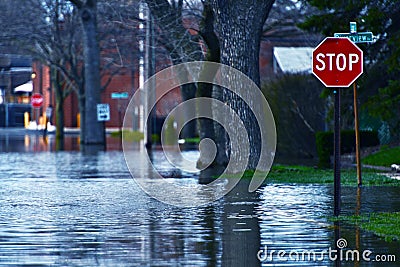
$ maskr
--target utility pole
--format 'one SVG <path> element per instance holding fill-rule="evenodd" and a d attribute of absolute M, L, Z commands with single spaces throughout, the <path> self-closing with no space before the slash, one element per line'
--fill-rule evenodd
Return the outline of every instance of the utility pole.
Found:
<path fill-rule="evenodd" d="M 140 100 L 139 107 L 137 111 L 139 116 L 138 129 L 139 131 L 144 133 L 144 139 L 145 137 L 144 143 L 147 144 L 147 132 L 145 126 L 146 122 L 145 119 L 147 115 L 147 99 L 145 90 L 144 83 L 147 78 L 146 71 L 146 66 L 145 62 L 146 56 L 145 44 L 146 40 L 146 31 L 145 27 L 146 15 L 146 10 L 147 6 L 144 2 L 140 2 L 139 9 L 139 20 L 140 18 L 139 28 L 140 32 L 139 33 L 140 38 L 139 41 L 139 70 L 138 68 L 139 76 L 139 80 Z"/>
<path fill-rule="evenodd" d="M 360 140 L 359 123 L 358 102 L 357 89 L 357 85 L 355 80 L 353 84 L 354 106 L 355 130 L 355 135 L 356 155 L 357 176 L 357 179 L 359 188 L 362 184 L 361 163 L 360 148 Z M 350 34 L 354 34 L 353 35 L 357 34 L 357 26 L 356 22 L 350 22 Z"/>

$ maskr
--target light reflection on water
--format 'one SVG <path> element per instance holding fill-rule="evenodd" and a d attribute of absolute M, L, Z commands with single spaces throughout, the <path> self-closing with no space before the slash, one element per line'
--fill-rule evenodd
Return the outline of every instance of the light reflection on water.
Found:
<path fill-rule="evenodd" d="M 56 139 L 54 134 L 50 134 L 43 136 L 41 132 L 29 132 L 22 129 L 9 129 L 11 130 L 0 129 L 0 152 L 38 152 L 55 151 L 60 149 L 57 149 L 57 144 Z M 64 140 L 59 147 L 66 151 L 80 151 L 80 142 L 79 135 L 75 134 L 66 134 Z M 107 151 L 116 150 L 121 150 L 122 148 L 121 142 L 120 138 L 107 135 L 106 140 L 107 145 L 106 149 Z"/>
<path fill-rule="evenodd" d="M 182 266 L 261 266 L 256 256 L 258 251 L 266 246 L 272 250 L 322 250 L 335 245 L 333 225 L 327 218 L 332 212 L 332 187 L 323 185 L 293 185 L 269 184 L 252 194 L 245 192 L 246 184 L 241 184 L 225 197 L 210 205 L 202 207 L 181 209 L 164 204 L 147 196 L 130 177 L 121 151 L 101 152 L 89 155 L 76 151 L 50 152 L 22 152 L 8 146 L 9 153 L 0 153 L 0 266 Z M 361 198 L 363 212 L 382 210 L 395 211 L 400 209 L 398 198 L 399 188 L 381 188 L 363 188 Z M 371 249 L 381 253 L 392 253 L 400 257 L 397 244 L 386 244 L 372 235 L 347 226 L 342 228 L 341 235 L 348 240 L 350 248 L 355 248 L 358 239 L 361 249 Z M 193 182 L 197 179 L 196 175 L 181 172 L 165 164 L 161 151 L 154 151 L 155 164 L 166 177 L 176 176 Z M 343 187 L 343 205 L 345 213 L 353 214 L 357 208 L 355 188 Z M 262 266 L 297 266 L 301 265 L 330 266 L 335 265 L 326 258 L 323 262 L 263 262 Z M 144 162 L 138 160 L 137 175 L 151 175 L 148 166 L 143 166 Z M 197 152 L 186 152 L 187 156 L 193 158 Z M 347 263 L 342 266 L 354 266 L 354 263 Z M 138 151 L 137 156 L 139 160 L 143 155 Z M 20 143 L 10 142 L 19 147 Z"/>

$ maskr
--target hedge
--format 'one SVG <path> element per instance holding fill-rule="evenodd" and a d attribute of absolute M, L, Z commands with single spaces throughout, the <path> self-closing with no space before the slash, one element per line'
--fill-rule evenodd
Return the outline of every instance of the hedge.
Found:
<path fill-rule="evenodd" d="M 328 168 L 331 166 L 330 157 L 333 153 L 334 147 L 334 133 L 331 131 L 327 132 L 316 132 L 316 143 L 318 158 L 319 158 L 318 165 L 319 168 Z M 345 131 L 341 131 L 341 154 L 350 153 L 355 152 L 355 134 L 354 130 L 347 130 Z M 377 131 L 360 131 L 360 147 L 363 148 L 368 147 L 375 146 L 379 145 L 379 140 Z"/>

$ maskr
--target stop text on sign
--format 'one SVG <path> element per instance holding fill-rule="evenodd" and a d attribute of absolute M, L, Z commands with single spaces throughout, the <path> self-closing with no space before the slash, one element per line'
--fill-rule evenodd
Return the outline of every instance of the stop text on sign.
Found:
<path fill-rule="evenodd" d="M 317 70 L 322 71 L 326 70 L 326 67 L 328 67 L 328 70 L 331 71 L 335 69 L 339 71 L 343 71 L 347 70 L 351 71 L 353 70 L 353 66 L 359 63 L 360 59 L 359 55 L 354 53 L 348 54 L 348 55 L 341 53 L 337 54 L 333 53 L 329 53 L 323 54 L 324 53 L 319 53 L 316 57 L 316 61 L 318 62 L 315 66 Z"/>
<path fill-rule="evenodd" d="M 363 51 L 347 38 L 341 38 L 327 37 L 312 51 L 312 73 L 327 87 L 349 87 L 363 72 Z"/>

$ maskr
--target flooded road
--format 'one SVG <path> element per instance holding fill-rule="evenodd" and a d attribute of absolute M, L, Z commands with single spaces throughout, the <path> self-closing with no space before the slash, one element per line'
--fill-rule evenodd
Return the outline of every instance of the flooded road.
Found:
<path fill-rule="evenodd" d="M 87 154 L 77 151 L 66 151 L 54 152 L 49 143 L 40 145 L 40 139 L 33 139 L 29 136 L 8 137 L 8 147 L 1 140 L 0 165 L 0 266 L 302 266 L 335 266 L 335 262 L 330 260 L 327 254 L 320 260 L 293 259 L 307 249 L 319 252 L 335 247 L 338 232 L 328 218 L 332 215 L 333 197 L 332 185 L 300 185 L 268 184 L 252 194 L 245 191 L 246 184 L 240 184 L 227 196 L 207 206 L 192 208 L 179 208 L 167 205 L 147 196 L 131 177 L 121 151 L 117 150 Z M 400 211 L 399 188 L 387 187 L 381 188 L 373 187 L 363 188 L 359 193 L 355 187 L 343 187 L 343 208 L 345 214 L 376 211 Z M 368 233 L 347 225 L 341 225 L 339 235 L 347 241 L 347 249 L 372 250 L 374 254 L 396 255 L 397 263 L 359 262 L 349 261 L 337 262 L 344 266 L 398 266 L 400 259 L 398 243 L 387 243 Z M 183 173 L 166 164 L 161 151 L 154 151 L 154 163 L 166 177 L 173 176 L 193 182 L 198 180 L 197 174 Z M 151 175 L 148 166 L 143 166 L 143 153 L 137 150 L 137 175 Z M 284 250 L 287 256 L 280 258 L 274 251 Z M 196 151 L 186 151 L 188 157 L 198 156 Z M 32 144 L 39 144 L 40 149 L 36 149 Z M 293 257 L 289 258 L 290 251 Z"/>

